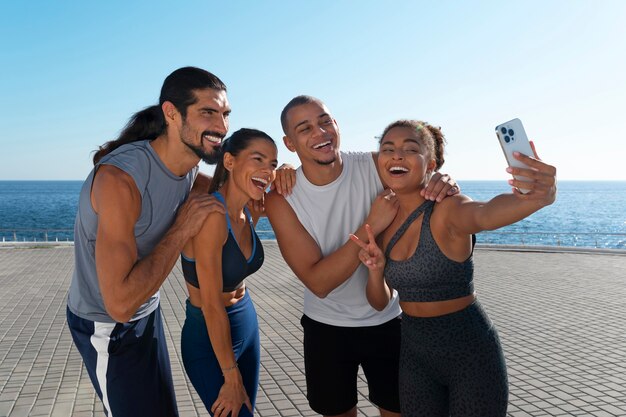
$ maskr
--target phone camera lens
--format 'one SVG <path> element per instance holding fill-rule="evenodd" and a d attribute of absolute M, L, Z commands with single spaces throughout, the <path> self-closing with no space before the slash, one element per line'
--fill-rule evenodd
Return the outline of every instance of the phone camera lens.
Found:
<path fill-rule="evenodd" d="M 514 131 L 511 129 L 509 129 L 508 132 L 509 135 L 512 136 L 514 135 Z"/>
<path fill-rule="evenodd" d="M 505 138 L 504 139 L 506 143 L 509 143 L 511 139 L 510 138 L 508 135 L 503 137 Z"/>
<path fill-rule="evenodd" d="M 505 127 L 501 127 L 501 130 L 502 134 L 506 134 L 507 133 L 507 129 Z"/>

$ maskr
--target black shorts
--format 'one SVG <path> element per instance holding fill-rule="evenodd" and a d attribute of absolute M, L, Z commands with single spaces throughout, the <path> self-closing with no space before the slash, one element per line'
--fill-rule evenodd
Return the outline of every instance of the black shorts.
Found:
<path fill-rule="evenodd" d="M 317 413 L 325 415 L 334 415 L 347 412 L 357 404 L 357 377 L 359 364 L 362 368 L 368 383 L 370 401 L 378 407 L 394 412 L 400 412 L 399 397 L 399 387 L 400 318 L 395 318 L 379 326 L 356 327 L 341 327 L 324 324 L 303 315 L 301 322 L 304 332 L 304 352 L 307 395 L 310 407 Z"/>

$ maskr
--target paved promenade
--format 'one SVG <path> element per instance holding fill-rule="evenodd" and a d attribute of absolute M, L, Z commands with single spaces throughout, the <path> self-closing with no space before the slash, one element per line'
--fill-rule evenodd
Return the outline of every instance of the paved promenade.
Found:
<path fill-rule="evenodd" d="M 626 254 L 524 252 L 478 249 L 476 253 L 476 285 L 481 301 L 498 328 L 507 360 L 510 384 L 509 416 L 626 416 Z M 94 392 L 65 324 L 65 299 L 72 272 L 73 250 L 70 246 L 31 249 L 0 248 L 0 417 L 37 416 L 105 416 Z M 302 286 L 285 264 L 274 242 L 265 242 L 267 261 L 258 273 L 247 281 L 259 315 L 262 351 L 261 383 L 256 410 L 257 416 L 314 416 L 306 402 L 300 326 Z M 182 367 L 179 340 L 184 317 L 185 289 L 181 271 L 178 265 L 163 286 L 162 305 L 180 414 L 187 417 L 208 415 L 186 378 Z M 359 416 L 377 416 L 377 410 L 366 400 L 367 390 L 364 380 L 360 378 Z"/>

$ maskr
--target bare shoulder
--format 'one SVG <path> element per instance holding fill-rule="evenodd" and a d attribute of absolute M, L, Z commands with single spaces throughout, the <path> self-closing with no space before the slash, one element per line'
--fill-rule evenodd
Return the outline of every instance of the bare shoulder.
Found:
<path fill-rule="evenodd" d="M 447 197 L 441 201 L 435 204 L 435 208 L 441 210 L 449 210 L 455 207 L 459 207 L 465 203 L 473 201 L 469 196 L 462 194 L 457 194 L 455 195 Z"/>
<path fill-rule="evenodd" d="M 273 191 L 267 197 L 265 201 L 265 209 L 269 220 L 276 235 L 279 245 L 290 241 L 292 244 L 295 240 L 299 240 L 309 236 L 302 225 L 297 215 L 287 200 L 281 195 Z"/>
<path fill-rule="evenodd" d="M 92 203 L 93 207 L 96 212 L 105 205 L 113 204 L 120 208 L 130 207 L 128 206 L 138 207 L 141 203 L 141 195 L 134 181 L 130 175 L 121 169 L 111 165 L 102 165 L 97 171 L 94 176 L 92 191 Z"/>
<path fill-rule="evenodd" d="M 210 234 L 220 234 L 226 231 L 227 229 L 226 214 L 214 211 L 208 214 L 205 221 L 200 233 L 206 230 Z"/>
<path fill-rule="evenodd" d="M 226 242 L 228 231 L 225 214 L 217 212 L 211 212 L 207 216 L 203 225 L 197 235 L 192 238 L 194 245 L 199 244 L 207 244 L 214 241 L 220 242 L 221 245 Z"/>
<path fill-rule="evenodd" d="M 225 216 L 224 214 L 216 212 L 211 212 L 207 217 L 200 231 L 187 242 L 182 253 L 186 256 L 192 258 L 196 258 L 195 253 L 206 253 L 208 248 L 215 246 L 220 246 L 219 242 L 223 245 L 227 238 L 227 228 Z M 203 250 L 197 251 L 198 247 Z"/>
<path fill-rule="evenodd" d="M 94 175 L 94 187 L 99 186 L 107 188 L 110 187 L 125 187 L 131 186 L 136 190 L 138 190 L 131 176 L 120 168 L 112 165 L 101 165 Z"/>
<path fill-rule="evenodd" d="M 463 205 L 467 203 L 472 202 L 471 198 L 465 195 L 461 194 L 455 194 L 457 195 L 450 196 L 435 204 L 432 217 L 433 221 L 442 220 L 444 221 L 451 216 L 455 216 L 457 212 Z"/>
<path fill-rule="evenodd" d="M 265 209 L 267 213 L 268 217 L 276 215 L 276 213 L 281 213 L 287 210 L 291 209 L 291 207 L 284 197 L 275 190 L 271 190 L 268 194 L 265 195 L 264 204 Z"/>

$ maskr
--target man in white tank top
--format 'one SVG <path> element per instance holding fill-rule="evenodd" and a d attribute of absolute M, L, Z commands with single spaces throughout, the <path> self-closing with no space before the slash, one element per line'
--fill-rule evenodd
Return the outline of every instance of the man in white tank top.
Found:
<path fill-rule="evenodd" d="M 303 318 L 305 369 L 309 404 L 314 411 L 327 416 L 356 416 L 358 366 L 362 367 L 368 382 L 370 400 L 378 407 L 382 417 L 399 415 L 398 382 L 398 367 L 400 335 L 398 298 L 396 292 L 385 309 L 377 311 L 369 305 L 365 293 L 367 270 L 358 259 L 359 247 L 348 239 L 352 232 L 362 239 L 368 239 L 364 227 L 368 223 L 376 236 L 391 223 L 397 212 L 397 204 L 391 190 L 385 190 L 377 170 L 377 152 L 345 153 L 339 151 L 340 134 L 336 122 L 323 102 L 310 96 L 298 96 L 288 103 L 281 115 L 285 146 L 298 154 L 301 164 L 296 173 L 296 183 L 292 193 L 284 198 L 275 191 L 266 198 L 265 207 L 284 258 L 295 274 L 305 285 Z M 427 198 L 440 199 L 457 191 L 449 177 L 437 174 L 427 188 Z"/>

